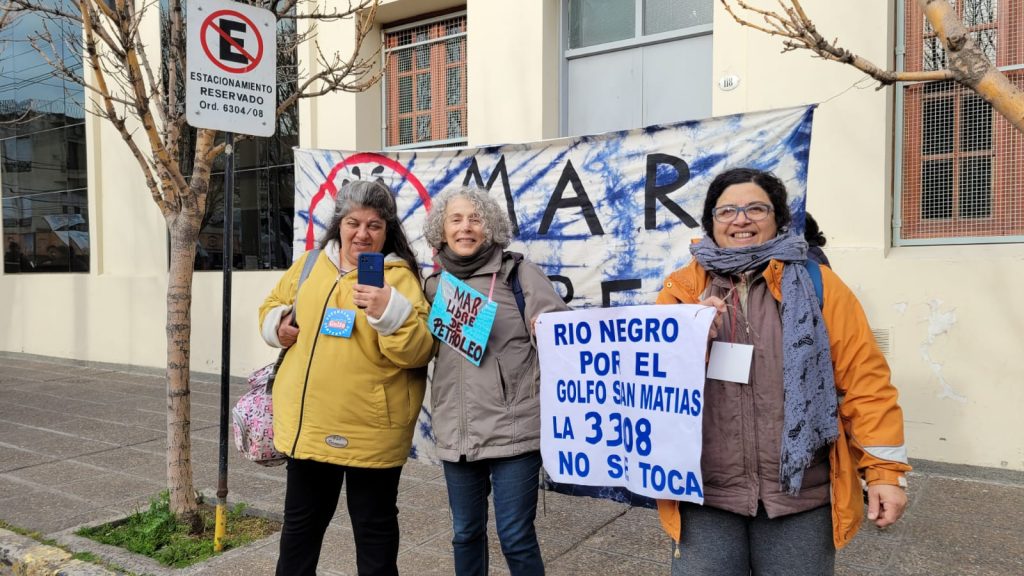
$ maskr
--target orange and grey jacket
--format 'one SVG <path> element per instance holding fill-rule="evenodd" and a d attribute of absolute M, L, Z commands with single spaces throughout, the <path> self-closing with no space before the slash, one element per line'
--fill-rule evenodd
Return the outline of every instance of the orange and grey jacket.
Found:
<path fill-rule="evenodd" d="M 869 485 L 878 484 L 905 485 L 904 474 L 909 471 L 903 434 L 903 415 L 898 403 L 898 393 L 891 383 L 889 367 L 876 344 L 861 306 L 852 292 L 830 268 L 822 267 L 823 302 L 822 313 L 829 335 L 836 387 L 839 398 L 840 433 L 830 452 L 831 495 L 834 545 L 839 549 L 850 541 L 860 526 L 864 507 L 861 478 Z M 712 277 L 694 260 L 688 265 L 672 273 L 666 280 L 657 300 L 659 304 L 698 303 Z M 677 501 L 659 500 L 658 505 L 662 527 L 678 543 L 682 527 Z M 775 301 L 782 302 L 781 285 L 784 263 L 772 260 L 762 274 Z"/>

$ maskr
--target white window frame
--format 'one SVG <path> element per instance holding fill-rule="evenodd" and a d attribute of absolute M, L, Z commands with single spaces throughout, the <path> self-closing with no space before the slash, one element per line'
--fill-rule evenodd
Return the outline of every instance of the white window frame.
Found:
<path fill-rule="evenodd" d="M 569 0 L 561 0 L 561 18 L 559 28 L 562 55 L 559 74 L 560 108 L 560 133 L 563 137 L 568 134 L 568 64 L 570 60 L 588 56 L 702 36 L 713 34 L 713 23 L 684 28 L 648 35 L 643 34 L 643 18 L 644 0 L 635 0 L 635 19 L 634 34 L 632 38 L 573 49 L 569 47 L 570 36 L 568 31 L 569 23 Z"/>

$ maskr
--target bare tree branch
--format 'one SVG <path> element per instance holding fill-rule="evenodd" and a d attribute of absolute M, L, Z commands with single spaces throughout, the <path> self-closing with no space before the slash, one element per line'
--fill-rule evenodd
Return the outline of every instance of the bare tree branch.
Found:
<path fill-rule="evenodd" d="M 783 52 L 806 49 L 823 59 L 840 62 L 851 65 L 872 77 L 884 86 L 903 81 L 946 80 L 954 78 L 951 71 L 919 72 L 912 73 L 889 71 L 839 46 L 837 41 L 827 41 L 817 30 L 814 24 L 807 16 L 799 0 L 778 0 L 782 13 L 771 11 L 752 6 L 743 0 L 719 0 L 727 11 L 739 24 L 767 34 L 783 38 Z M 740 8 L 758 16 L 764 23 L 760 25 L 739 15 L 732 6 L 732 1 Z"/>
<path fill-rule="evenodd" d="M 909 82 L 953 80 L 976 92 L 1020 131 L 1024 133 L 1024 93 L 1005 77 L 977 46 L 950 5 L 946 0 L 917 0 L 949 56 L 950 67 L 942 70 L 926 71 L 894 71 L 879 67 L 872 62 L 839 46 L 838 40 L 828 41 L 820 34 L 799 0 L 777 0 L 779 12 L 753 6 L 744 0 L 720 0 L 721 4 L 738 24 L 782 39 L 783 51 L 808 50 L 820 58 L 851 65 L 879 82 L 880 88 L 899 82 Z M 742 15 L 735 10 L 733 4 L 746 13 Z"/>
<path fill-rule="evenodd" d="M 179 89 L 184 89 L 179 83 L 184 79 L 185 63 L 186 58 L 183 50 L 185 45 L 184 18 L 182 12 L 182 0 L 170 0 L 168 5 L 167 26 L 168 42 L 166 42 L 170 52 L 166 60 L 167 78 L 167 85 L 165 94 L 167 115 L 165 121 L 166 139 L 169 149 L 177 150 L 185 123 L 184 110 L 184 102 L 179 101 Z"/>
<path fill-rule="evenodd" d="M 355 5 L 349 0 L 347 10 L 338 11 L 336 8 L 330 12 L 321 11 L 321 7 L 317 4 L 312 11 L 307 13 L 300 13 L 295 10 L 299 0 L 286 0 L 284 4 L 272 10 L 279 20 L 314 20 L 320 22 L 331 22 L 350 18 L 354 16 L 358 17 L 363 12 L 367 10 L 376 10 L 377 0 L 362 0 Z"/>
<path fill-rule="evenodd" d="M 166 216 L 168 207 L 161 195 L 153 175 L 150 164 L 142 152 L 136 144 L 132 135 L 128 130 L 124 118 L 118 115 L 114 107 L 114 101 L 110 96 L 107 87 L 105 74 L 100 68 L 95 36 L 92 31 L 92 20 L 89 16 L 90 12 L 89 0 L 82 0 L 81 4 L 83 13 L 85 44 L 88 57 L 96 83 L 97 91 L 103 100 L 106 116 L 119 132 L 136 159 L 145 178 L 147 186 L 155 203 Z"/>

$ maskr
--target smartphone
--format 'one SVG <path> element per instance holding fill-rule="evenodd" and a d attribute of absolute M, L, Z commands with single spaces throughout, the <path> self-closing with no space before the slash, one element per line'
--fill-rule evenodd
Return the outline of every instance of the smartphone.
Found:
<path fill-rule="evenodd" d="M 359 284 L 379 287 L 383 287 L 384 283 L 384 255 L 378 252 L 365 252 L 358 255 L 358 272 L 357 281 Z"/>

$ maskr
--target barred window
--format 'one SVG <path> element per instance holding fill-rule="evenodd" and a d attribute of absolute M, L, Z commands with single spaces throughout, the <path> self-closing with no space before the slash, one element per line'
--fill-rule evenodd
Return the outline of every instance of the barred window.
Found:
<path fill-rule="evenodd" d="M 466 13 L 457 13 L 384 30 L 384 54 L 386 71 L 384 82 L 386 125 L 384 141 L 387 148 L 402 148 L 462 145 L 467 141 L 466 99 Z"/>
<path fill-rule="evenodd" d="M 1019 241 L 1024 233 L 1024 137 L 976 93 L 952 81 L 906 84 L 901 88 L 903 103 L 902 177 L 899 197 L 899 220 L 896 224 L 896 243 L 912 244 Z M 951 4 L 978 46 L 1019 88 L 1024 86 L 1024 0 L 951 0 Z M 948 58 L 940 40 L 924 16 L 916 0 L 906 0 L 904 39 L 907 47 L 904 66 L 907 71 L 941 70 L 948 67 Z"/>

